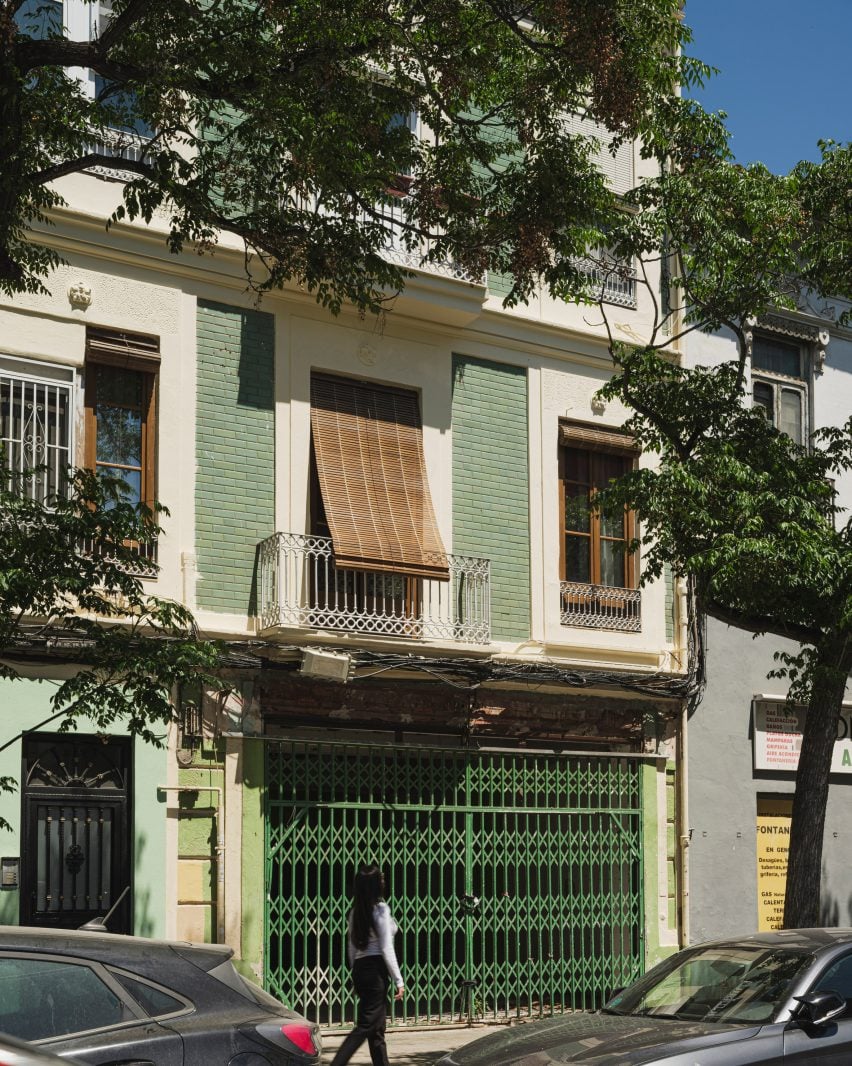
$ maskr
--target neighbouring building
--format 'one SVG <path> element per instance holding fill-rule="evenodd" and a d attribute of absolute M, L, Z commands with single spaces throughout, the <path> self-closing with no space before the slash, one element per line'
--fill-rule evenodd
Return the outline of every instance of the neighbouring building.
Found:
<path fill-rule="evenodd" d="M 621 554 L 634 519 L 605 520 L 581 507 L 608 478 L 644 458 L 621 428 L 626 413 L 595 396 L 611 372 L 605 333 L 582 309 L 541 295 L 525 308 L 503 309 L 506 279 L 465 277 L 453 263 L 429 263 L 389 239 L 388 251 L 416 272 L 381 323 L 344 311 L 335 319 L 295 288 L 267 296 L 258 307 L 246 293 L 241 249 L 224 238 L 214 258 L 168 255 L 160 226 L 103 225 L 118 198 L 122 173 L 117 168 L 62 178 L 67 203 L 47 236 L 68 261 L 48 279 L 49 292 L 0 303 L 0 439 L 36 457 L 49 445 L 63 461 L 110 464 L 98 446 L 98 415 L 117 407 L 139 438 L 131 476 L 141 496 L 169 506 L 149 587 L 191 606 L 204 633 L 227 641 L 230 694 L 177 693 L 180 718 L 159 749 L 86 729 L 58 736 L 49 725 L 51 682 L 73 667 L 73 650 L 34 651 L 21 681 L 2 683 L 3 740 L 22 735 L 0 754 L 0 772 L 20 776 L 20 795 L 1 799 L 14 832 L 3 836 L 2 920 L 64 926 L 105 911 L 130 886 L 115 927 L 147 935 L 228 941 L 245 972 L 322 1024 L 340 1023 L 352 1011 L 342 952 L 348 891 L 356 864 L 374 858 L 387 868 L 408 991 L 403 1017 L 449 1021 L 468 1012 L 488 1018 L 592 1005 L 678 945 L 683 914 L 679 765 L 686 664 L 685 614 L 670 580 L 638 587 L 642 561 Z M 650 298 L 627 271 L 597 279 L 625 322 L 639 329 L 651 316 Z M 600 158 L 615 183 L 634 181 L 644 163 L 630 145 Z"/>
<path fill-rule="evenodd" d="M 779 927 L 783 916 L 788 834 L 803 712 L 786 706 L 787 682 L 767 675 L 778 666 L 777 652 L 796 653 L 797 645 L 773 636 L 758 637 L 710 619 L 707 626 L 707 688 L 687 725 L 687 758 L 684 765 L 689 805 L 685 821 L 689 876 L 688 938 L 691 942 Z M 836 324 L 842 305 L 772 313 L 754 326 L 749 369 L 752 402 L 763 406 L 772 422 L 799 443 L 806 444 L 814 429 L 845 424 L 852 409 L 852 331 Z M 824 925 L 852 924 L 852 900 L 848 887 L 852 873 L 848 811 L 852 791 L 852 746 L 849 742 L 852 692 L 836 749 L 825 830 L 821 908 Z M 687 358 L 693 365 L 735 359 L 734 342 L 720 335 L 695 336 L 688 341 Z M 836 483 L 838 505 L 847 509 L 852 503 L 852 479 L 847 472 Z"/>

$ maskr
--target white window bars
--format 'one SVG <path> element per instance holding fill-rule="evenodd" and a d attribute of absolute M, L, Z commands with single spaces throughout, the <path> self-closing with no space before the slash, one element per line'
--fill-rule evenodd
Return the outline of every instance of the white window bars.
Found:
<path fill-rule="evenodd" d="M 20 473 L 32 471 L 25 490 L 32 499 L 45 499 L 61 491 L 72 454 L 72 384 L 10 373 L 0 367 L 0 445 L 3 451 L 3 463 L 6 468 Z"/>

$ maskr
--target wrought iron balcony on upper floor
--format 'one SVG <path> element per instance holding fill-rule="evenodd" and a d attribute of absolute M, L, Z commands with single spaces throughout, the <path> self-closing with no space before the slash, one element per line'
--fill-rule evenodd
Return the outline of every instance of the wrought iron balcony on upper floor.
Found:
<path fill-rule="evenodd" d="M 641 590 L 573 582 L 560 582 L 561 609 L 560 620 L 562 625 L 632 632 L 641 632 Z"/>
<path fill-rule="evenodd" d="M 447 569 L 448 580 L 378 571 L 340 568 L 335 564 L 330 537 L 278 532 L 260 544 L 260 623 L 263 630 L 278 628 L 321 629 L 370 636 L 449 641 L 465 644 L 487 644 L 490 640 L 490 560 L 445 554 L 436 563 Z"/>

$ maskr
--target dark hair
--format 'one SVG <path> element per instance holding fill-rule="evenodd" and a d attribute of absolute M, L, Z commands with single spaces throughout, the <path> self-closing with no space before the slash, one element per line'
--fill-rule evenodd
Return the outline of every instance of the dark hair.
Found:
<path fill-rule="evenodd" d="M 353 903 L 350 920 L 352 940 L 356 947 L 361 950 L 366 949 L 373 922 L 373 909 L 383 897 L 385 889 L 384 877 L 379 867 L 375 864 L 369 864 L 361 868 L 354 878 Z"/>

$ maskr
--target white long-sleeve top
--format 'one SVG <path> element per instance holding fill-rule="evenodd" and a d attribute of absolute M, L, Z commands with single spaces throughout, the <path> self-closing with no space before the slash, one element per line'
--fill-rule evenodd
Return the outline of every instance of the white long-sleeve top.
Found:
<path fill-rule="evenodd" d="M 348 942 L 348 955 L 350 967 L 358 959 L 379 955 L 383 957 L 389 973 L 397 988 L 403 988 L 403 981 L 394 947 L 393 939 L 399 927 L 392 917 L 387 903 L 381 901 L 373 908 L 373 923 L 371 927 L 366 948 L 358 948 L 352 939 L 351 916 L 350 920 Z"/>

